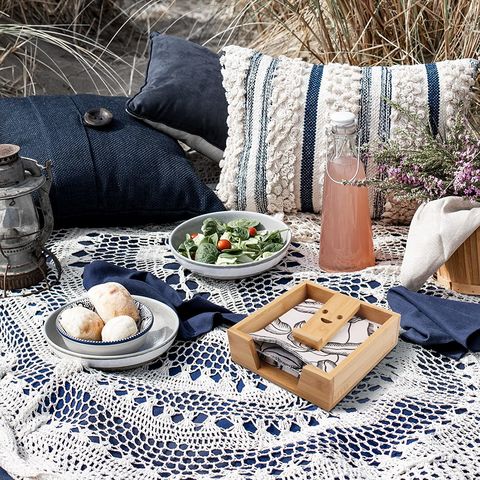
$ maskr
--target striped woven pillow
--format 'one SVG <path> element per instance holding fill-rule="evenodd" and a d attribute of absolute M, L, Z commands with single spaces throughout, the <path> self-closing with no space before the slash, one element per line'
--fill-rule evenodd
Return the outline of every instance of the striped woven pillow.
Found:
<path fill-rule="evenodd" d="M 428 120 L 433 132 L 443 131 L 451 125 L 462 102 L 469 98 L 478 64 L 475 60 L 454 60 L 425 65 L 362 68 L 340 64 L 316 65 L 285 57 L 273 58 L 250 49 L 231 46 L 225 48 L 221 60 L 224 86 L 228 105 L 228 139 L 221 166 L 218 194 L 228 208 L 264 212 L 320 212 L 322 205 L 322 189 L 325 160 L 332 147 L 328 133 L 330 116 L 333 111 L 348 110 L 358 115 L 362 143 L 391 139 L 408 120 L 398 109 L 392 109 L 390 100 Z M 372 191 L 369 195 L 373 217 L 381 216 L 384 201 L 379 194 Z M 367 176 L 375 172 L 375 165 L 366 165 Z"/>

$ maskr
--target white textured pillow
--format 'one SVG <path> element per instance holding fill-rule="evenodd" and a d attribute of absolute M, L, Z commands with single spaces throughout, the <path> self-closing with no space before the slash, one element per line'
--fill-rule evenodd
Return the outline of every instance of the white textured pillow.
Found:
<path fill-rule="evenodd" d="M 329 143 L 330 115 L 334 111 L 347 110 L 358 115 L 361 143 L 394 138 L 399 128 L 408 120 L 398 110 L 391 108 L 390 100 L 428 120 L 433 132 L 444 131 L 453 121 L 461 102 L 468 101 L 478 65 L 476 60 L 454 60 L 425 65 L 381 67 L 358 67 L 340 64 L 316 65 L 284 57 L 274 58 L 246 48 L 231 46 L 225 48 L 221 58 L 224 87 L 228 104 L 228 138 L 224 156 L 220 164 L 222 170 L 217 193 L 227 208 L 265 212 L 321 211 L 323 178 L 326 155 L 334 147 Z M 381 216 L 384 201 L 381 195 L 371 190 L 370 197 L 372 216 Z M 367 176 L 376 171 L 375 165 L 366 165 Z"/>

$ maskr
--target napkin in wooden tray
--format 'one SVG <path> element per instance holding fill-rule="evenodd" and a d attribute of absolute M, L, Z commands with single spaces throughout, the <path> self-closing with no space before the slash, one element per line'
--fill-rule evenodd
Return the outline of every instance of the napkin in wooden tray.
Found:
<path fill-rule="evenodd" d="M 368 320 L 357 317 L 351 318 L 321 350 L 315 350 L 300 343 L 294 338 L 292 332 L 293 328 L 300 328 L 323 304 L 314 300 L 307 299 L 284 314 L 262 329 L 250 334 L 254 340 L 258 354 L 263 360 L 293 375 L 298 377 L 304 365 L 311 364 L 327 372 L 332 370 L 372 334 L 380 326 Z"/>

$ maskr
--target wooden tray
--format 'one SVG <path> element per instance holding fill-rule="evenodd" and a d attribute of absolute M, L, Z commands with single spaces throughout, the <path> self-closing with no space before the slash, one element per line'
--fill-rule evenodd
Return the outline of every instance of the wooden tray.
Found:
<path fill-rule="evenodd" d="M 397 344 L 399 331 L 400 315 L 391 311 L 363 302 L 351 297 L 320 286 L 308 280 L 298 285 L 227 330 L 232 359 L 237 363 L 297 395 L 317 405 L 326 410 L 330 410 L 352 390 Z M 248 333 L 258 331 L 294 307 L 307 299 L 311 299 L 324 304 L 301 328 L 292 332 L 297 341 L 319 350 L 354 316 L 365 318 L 381 326 L 331 371 L 326 372 L 312 365 L 304 365 L 298 378 L 267 363 L 259 358 L 253 338 Z"/>

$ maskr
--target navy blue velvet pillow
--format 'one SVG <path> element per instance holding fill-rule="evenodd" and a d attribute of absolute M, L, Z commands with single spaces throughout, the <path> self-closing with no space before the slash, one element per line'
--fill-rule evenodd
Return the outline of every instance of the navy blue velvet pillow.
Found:
<path fill-rule="evenodd" d="M 0 143 L 12 143 L 21 146 L 20 155 L 33 158 L 43 164 L 49 159 L 53 162 L 53 183 L 51 197 L 56 226 L 113 225 L 129 225 L 150 222 L 169 222 L 224 209 L 223 205 L 213 192 L 200 180 L 178 144 L 175 140 L 132 118 L 125 111 L 125 97 L 106 97 L 90 95 L 70 96 L 40 96 L 0 99 Z M 100 129 L 83 126 L 83 115 L 88 109 L 106 107 L 114 114 L 112 124 Z"/>
<path fill-rule="evenodd" d="M 191 42 L 172 36 L 156 33 L 150 35 L 150 57 L 144 86 L 127 104 L 127 111 L 134 116 L 153 123 L 156 128 L 173 136 L 208 157 L 220 160 L 226 143 L 227 135 L 227 103 L 223 86 L 219 56 L 206 48 Z"/>

